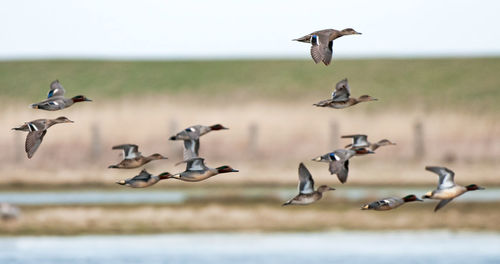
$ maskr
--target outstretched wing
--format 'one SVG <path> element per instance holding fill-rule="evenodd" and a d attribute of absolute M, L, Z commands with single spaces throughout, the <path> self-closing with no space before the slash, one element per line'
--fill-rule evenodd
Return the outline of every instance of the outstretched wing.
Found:
<path fill-rule="evenodd" d="M 65 92 L 65 90 L 61 84 L 60 84 L 58 80 L 54 80 L 50 85 L 50 90 L 47 97 L 48 98 L 60 96 L 64 96 Z"/>
<path fill-rule="evenodd" d="M 29 159 L 32 157 L 42 142 L 43 138 L 46 134 L 46 130 L 41 131 L 39 130 L 37 131 L 33 131 L 28 133 L 26 138 L 25 145 L 25 150 Z"/>
<path fill-rule="evenodd" d="M 152 175 L 149 173 L 144 169 L 140 172 L 140 174 L 132 178 L 131 180 L 150 181 L 148 180 L 150 179 Z"/>
<path fill-rule="evenodd" d="M 345 135 L 340 138 L 352 138 L 353 142 L 354 143 L 350 146 L 353 147 L 369 147 L 370 145 L 370 144 L 367 140 L 367 135 L 361 134 L 357 134 L 353 135 Z"/>
<path fill-rule="evenodd" d="M 299 179 L 299 183 L 298 187 L 299 193 L 304 194 L 309 194 L 314 192 L 314 181 L 308 169 L 307 169 L 303 163 L 300 163 L 298 170 Z"/>
<path fill-rule="evenodd" d="M 310 51 L 312 59 L 313 59 L 316 64 L 322 61 L 323 60 L 323 56 L 321 51 L 321 47 L 317 44 L 312 44 Z"/>
<path fill-rule="evenodd" d="M 438 189 L 446 189 L 455 186 L 454 179 L 454 172 L 444 167 L 428 166 L 424 169 L 435 173 L 438 174 L 439 178 Z"/>
<path fill-rule="evenodd" d="M 446 205 L 447 204 L 454 199 L 452 198 L 453 199 L 449 199 L 441 200 L 435 208 L 434 211 L 435 212 Z"/>
<path fill-rule="evenodd" d="M 178 164 L 186 163 L 186 171 L 204 171 L 208 169 L 204 163 L 204 159 L 199 157 L 198 157 L 187 160 L 186 160 L 179 162 L 176 164 L 174 165 L 180 165 Z"/>
<path fill-rule="evenodd" d="M 350 89 L 348 83 L 347 78 L 345 78 L 337 83 L 335 89 L 335 90 L 332 94 L 332 100 L 335 101 L 344 101 L 349 99 L 350 95 Z"/>
<path fill-rule="evenodd" d="M 345 183 L 347 179 L 348 175 L 348 169 L 349 161 L 347 160 L 343 161 L 339 161 L 335 160 L 335 161 L 330 162 L 329 166 L 329 170 L 331 174 L 337 174 L 337 176 L 339 180 L 341 183 Z"/>
<path fill-rule="evenodd" d="M 123 150 L 124 159 L 133 159 L 141 156 L 141 154 L 142 153 L 138 152 L 138 146 L 134 144 L 123 144 L 121 145 L 113 146 L 112 149 L 119 149 Z"/>
<path fill-rule="evenodd" d="M 183 156 L 184 160 L 187 160 L 195 158 L 199 156 L 199 149 L 200 143 L 199 139 L 194 139 L 192 140 L 184 140 L 184 147 Z"/>
<path fill-rule="evenodd" d="M 325 65 L 329 65 L 331 62 L 333 50 L 332 48 L 333 46 L 333 41 L 329 41 L 325 46 L 322 46 L 322 48 L 323 60 L 322 60 Z"/>

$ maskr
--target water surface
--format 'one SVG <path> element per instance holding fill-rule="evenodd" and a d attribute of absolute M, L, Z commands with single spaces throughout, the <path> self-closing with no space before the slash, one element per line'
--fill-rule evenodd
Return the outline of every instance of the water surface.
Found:
<path fill-rule="evenodd" d="M 272 233 L 268 234 L 242 233 L 207 233 L 151 235 L 115 236 L 36 237 L 0 237 L 0 263 L 30 264 L 61 263 L 84 264 L 167 263 L 206 263 L 210 264 L 259 263 L 403 263 L 500 263 L 500 233 L 479 233 L 465 232 L 430 231 L 416 232 L 412 231 L 394 232 L 351 232 L 309 233 Z"/>

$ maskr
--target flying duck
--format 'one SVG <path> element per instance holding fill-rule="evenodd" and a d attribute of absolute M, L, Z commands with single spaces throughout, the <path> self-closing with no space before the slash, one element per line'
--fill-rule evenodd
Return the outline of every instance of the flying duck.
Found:
<path fill-rule="evenodd" d="M 71 98 L 64 98 L 65 90 L 58 80 L 54 80 L 50 86 L 50 90 L 48 94 L 47 99 L 41 102 L 29 105 L 31 108 L 52 111 L 60 110 L 69 107 L 75 103 L 80 102 L 89 101 L 93 101 L 82 95 L 78 95 Z"/>
<path fill-rule="evenodd" d="M 462 186 L 455 184 L 454 179 L 454 172 L 447 168 L 443 167 L 431 166 L 426 166 L 425 169 L 434 173 L 438 174 L 439 178 L 437 189 L 426 193 L 422 198 L 425 199 L 436 199 L 441 200 L 435 208 L 434 211 L 435 212 L 444 206 L 455 198 L 469 191 L 484 190 L 484 188 L 480 187 L 475 184 L 471 184 L 466 186 Z"/>
<path fill-rule="evenodd" d="M 370 143 L 367 139 L 367 135 L 361 134 L 356 134 L 352 135 L 345 135 L 340 137 L 343 138 L 352 138 L 353 142 L 352 143 L 345 146 L 345 148 L 347 148 L 352 149 L 357 151 L 357 155 L 360 155 L 370 153 L 374 153 L 373 151 L 377 149 L 382 146 L 392 145 L 396 145 L 396 143 L 394 143 L 386 139 L 383 139 L 375 143 Z"/>
<path fill-rule="evenodd" d="M 307 205 L 312 203 L 322 198 L 322 193 L 328 191 L 335 189 L 325 185 L 321 185 L 317 190 L 314 190 L 314 181 L 309 171 L 302 162 L 300 164 L 298 169 L 299 181 L 298 188 L 299 194 L 293 198 L 284 203 L 283 206 L 290 205 Z"/>
<path fill-rule="evenodd" d="M 31 159 L 36 151 L 40 145 L 47 131 L 47 129 L 56 124 L 63 123 L 74 123 L 66 117 L 62 116 L 55 119 L 38 119 L 28 122 L 18 127 L 11 129 L 28 132 L 25 143 L 25 150 L 29 159 Z"/>
<path fill-rule="evenodd" d="M 149 156 L 145 157 L 138 151 L 138 146 L 134 144 L 123 144 L 121 145 L 113 146 L 112 149 L 119 149 L 123 150 L 123 155 L 124 159 L 119 163 L 115 165 L 111 165 L 107 168 L 120 168 L 127 169 L 136 168 L 141 166 L 153 160 L 166 159 L 168 158 L 156 153 Z"/>
<path fill-rule="evenodd" d="M 322 162 L 329 162 L 329 170 L 331 174 L 336 174 L 341 183 L 345 183 L 347 179 L 348 175 L 349 166 L 349 159 L 355 155 L 357 151 L 346 149 L 339 149 L 334 151 L 312 159 L 313 161 Z"/>
<path fill-rule="evenodd" d="M 168 179 L 172 175 L 168 172 L 164 172 L 158 175 L 159 176 L 154 176 L 149 173 L 144 169 L 140 172 L 140 174 L 130 179 L 118 181 L 117 184 L 124 185 L 134 188 L 142 188 L 151 186 L 155 184 L 159 181 L 164 179 Z"/>
<path fill-rule="evenodd" d="M 346 35 L 360 35 L 360 33 L 351 28 L 347 28 L 340 31 L 333 29 L 328 29 L 316 31 L 302 37 L 292 40 L 311 44 L 310 54 L 312 58 L 316 64 L 322 61 L 325 65 L 329 65 L 331 61 L 332 57 L 333 49 L 333 40 Z"/>
<path fill-rule="evenodd" d="M 381 200 L 372 202 L 368 204 L 363 205 L 361 209 L 364 210 L 369 210 L 384 211 L 394 209 L 400 206 L 405 203 L 409 202 L 418 201 L 423 201 L 412 194 L 412 195 L 408 195 L 402 198 L 395 197 L 391 197 L 385 198 Z"/>
<path fill-rule="evenodd" d="M 170 177 L 176 179 L 189 182 L 196 182 L 201 181 L 221 173 L 238 172 L 238 170 L 236 170 L 227 165 L 215 168 L 211 168 L 207 167 L 204 163 L 204 159 L 199 157 L 198 157 L 182 161 L 176 164 L 177 165 L 182 163 L 186 163 L 186 168 L 184 172 L 178 173 Z"/>
<path fill-rule="evenodd" d="M 342 109 L 351 106 L 355 105 L 361 102 L 375 101 L 379 99 L 377 99 L 372 97 L 368 95 L 363 95 L 356 99 L 350 97 L 350 89 L 347 78 L 342 80 L 337 83 L 334 91 L 332 94 L 332 98 L 330 99 L 323 100 L 317 103 L 313 104 L 318 107 L 328 107 L 338 109 Z"/>
<path fill-rule="evenodd" d="M 184 140 L 184 146 L 183 159 L 188 160 L 194 158 L 199 157 L 199 150 L 200 144 L 199 137 L 206 134 L 211 131 L 222 130 L 229 129 L 220 124 L 216 124 L 211 126 L 195 125 L 187 128 L 173 136 L 168 139 L 173 140 Z"/>

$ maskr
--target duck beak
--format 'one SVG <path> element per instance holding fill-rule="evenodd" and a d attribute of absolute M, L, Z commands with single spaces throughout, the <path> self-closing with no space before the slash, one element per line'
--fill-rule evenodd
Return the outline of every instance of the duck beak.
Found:
<path fill-rule="evenodd" d="M 233 169 L 232 168 L 231 172 L 239 172 L 239 170 Z"/>
<path fill-rule="evenodd" d="M 362 33 L 361 32 L 357 32 L 354 34 L 362 35 Z"/>
<path fill-rule="evenodd" d="M 485 190 L 485 188 L 483 187 L 478 186 L 478 190 Z"/>
<path fill-rule="evenodd" d="M 332 191 L 337 189 L 330 187 L 329 188 L 328 190 Z"/>
<path fill-rule="evenodd" d="M 417 201 L 423 202 L 425 200 L 419 199 L 421 198 L 416 198 L 416 202 Z"/>
<path fill-rule="evenodd" d="M 86 97 L 85 101 L 93 101 L 91 99 L 87 98 Z"/>
<path fill-rule="evenodd" d="M 73 123 L 75 122 L 71 120 L 69 120 L 66 122 Z"/>

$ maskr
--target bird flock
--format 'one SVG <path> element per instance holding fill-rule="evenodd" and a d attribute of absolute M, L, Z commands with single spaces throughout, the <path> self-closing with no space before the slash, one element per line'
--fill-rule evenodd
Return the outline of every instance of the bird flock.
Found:
<path fill-rule="evenodd" d="M 205 164 L 205 159 L 199 156 L 200 137 L 212 131 L 225 130 L 229 129 L 220 124 L 210 126 L 196 125 L 189 127 L 170 137 L 171 141 L 183 141 L 183 160 L 175 165 L 186 163 L 185 171 L 173 174 L 165 172 L 155 176 L 143 169 L 137 176 L 127 179 L 118 181 L 117 184 L 135 188 L 142 188 L 151 186 L 162 180 L 173 179 L 189 182 L 199 182 L 219 174 L 239 171 L 227 165 L 211 168 Z M 437 188 L 423 195 L 421 199 L 413 194 L 402 197 L 390 197 L 368 203 L 362 206 L 362 210 L 374 210 L 381 211 L 394 209 L 405 203 L 425 199 L 433 199 L 440 200 L 434 211 L 439 210 L 455 198 L 468 191 L 481 190 L 485 188 L 472 184 L 463 187 L 454 183 L 454 172 L 447 168 L 435 166 L 428 166 L 424 169 L 439 175 L 439 182 Z M 359 134 L 342 136 L 342 138 L 350 138 L 353 142 L 344 147 L 314 158 L 311 161 L 328 163 L 328 169 L 331 175 L 335 174 L 342 184 L 347 182 L 349 170 L 349 161 L 352 157 L 373 154 L 379 147 L 393 145 L 397 145 L 386 138 L 374 143 L 369 143 L 367 135 Z M 333 51 L 333 40 L 348 35 L 362 35 L 350 27 L 342 30 L 328 29 L 316 31 L 293 40 L 311 44 L 310 53 L 313 60 L 316 64 L 321 62 L 327 66 L 331 63 Z M 12 130 L 28 132 L 25 143 L 25 149 L 28 159 L 32 158 L 39 147 L 49 128 L 56 124 L 74 122 L 64 116 L 53 119 L 37 119 L 28 122 Z M 302 161 L 298 168 L 299 183 L 298 188 L 299 194 L 287 201 L 282 205 L 306 205 L 311 204 L 321 199 L 324 192 L 336 190 L 324 184 L 315 189 L 313 177 Z M 53 111 L 61 110 L 80 102 L 93 101 L 82 95 L 78 95 L 71 98 L 65 98 L 65 90 L 57 79 L 51 83 L 47 99 L 29 106 L 34 109 Z M 337 82 L 331 98 L 312 104 L 317 107 L 328 107 L 336 109 L 341 109 L 353 106 L 359 103 L 378 100 L 368 95 L 362 95 L 358 98 L 350 97 L 351 93 L 347 78 Z M 167 157 L 157 153 L 144 157 L 136 144 L 122 144 L 112 147 L 113 150 L 122 150 L 124 159 L 115 165 L 109 165 L 109 169 L 131 169 L 138 168 L 152 161 L 167 159 Z"/>

